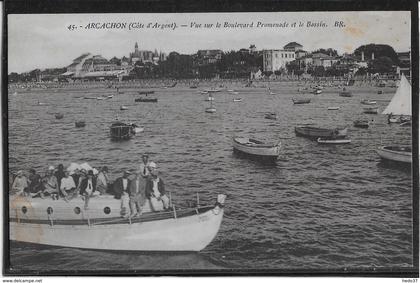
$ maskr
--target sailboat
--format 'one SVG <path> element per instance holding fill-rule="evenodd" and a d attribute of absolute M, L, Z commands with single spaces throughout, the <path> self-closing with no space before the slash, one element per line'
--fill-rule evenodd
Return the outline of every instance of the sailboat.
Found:
<path fill-rule="evenodd" d="M 382 113 L 382 114 L 389 115 L 389 119 L 393 115 L 411 117 L 412 113 L 411 98 L 412 89 L 411 91 L 411 85 L 407 79 L 404 75 L 402 75 L 400 84 L 395 94 L 392 99 L 388 105 Z M 407 163 L 412 163 L 412 150 L 411 146 L 391 145 L 386 146 L 382 146 L 377 149 L 377 153 L 382 159 L 387 160 L 398 162 Z"/>

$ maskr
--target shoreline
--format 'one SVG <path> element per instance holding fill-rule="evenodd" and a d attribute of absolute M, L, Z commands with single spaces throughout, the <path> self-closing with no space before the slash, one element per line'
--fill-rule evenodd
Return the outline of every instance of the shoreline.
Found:
<path fill-rule="evenodd" d="M 119 89 L 134 88 L 151 89 L 162 88 L 166 89 L 183 87 L 190 88 L 217 88 L 240 87 L 250 88 L 257 87 L 266 87 L 270 84 L 288 84 L 293 83 L 307 86 L 313 84 L 328 84 L 332 86 L 346 86 L 348 79 L 343 77 L 319 77 L 315 78 L 291 78 L 269 79 L 249 80 L 248 78 L 240 79 L 184 79 L 180 80 L 160 79 L 148 79 L 125 81 L 94 81 L 72 82 L 39 82 L 17 83 L 8 83 L 8 91 L 35 89 L 61 89 L 74 88 L 78 89 L 93 88 L 102 88 Z M 395 87 L 397 79 L 365 78 L 354 78 L 354 86 L 367 86 L 378 87 L 378 83 L 383 82 L 389 87 Z M 172 86 L 175 82 L 176 86 Z"/>

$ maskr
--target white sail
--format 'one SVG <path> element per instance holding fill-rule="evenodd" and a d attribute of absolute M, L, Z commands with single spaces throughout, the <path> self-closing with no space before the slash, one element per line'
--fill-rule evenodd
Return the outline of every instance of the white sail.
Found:
<path fill-rule="evenodd" d="M 411 86 L 406 77 L 402 74 L 400 85 L 392 99 L 386 108 L 382 113 L 383 114 L 406 115 L 412 116 L 411 97 L 411 92 L 412 94 Z"/>

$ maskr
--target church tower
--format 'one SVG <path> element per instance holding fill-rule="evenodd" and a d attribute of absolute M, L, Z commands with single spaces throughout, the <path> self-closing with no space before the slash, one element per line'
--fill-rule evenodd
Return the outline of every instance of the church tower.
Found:
<path fill-rule="evenodd" d="M 136 41 L 135 46 L 135 52 L 134 52 L 137 56 L 138 52 L 138 44 Z"/>

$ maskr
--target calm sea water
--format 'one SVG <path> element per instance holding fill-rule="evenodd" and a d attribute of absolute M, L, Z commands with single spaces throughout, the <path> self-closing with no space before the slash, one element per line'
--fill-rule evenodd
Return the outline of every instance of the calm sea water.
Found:
<path fill-rule="evenodd" d="M 16 95 L 9 94 L 9 161 L 11 170 L 34 168 L 43 173 L 49 165 L 87 162 L 96 167 L 107 165 L 110 169 L 112 178 L 118 177 L 124 169 L 136 168 L 144 152 L 150 153 L 174 198 L 175 203 L 182 204 L 199 192 L 202 199 L 213 201 L 218 193 L 227 194 L 225 214 L 219 233 L 212 243 L 200 253 L 182 254 L 155 254 L 91 251 L 68 248 L 58 248 L 12 243 L 10 254 L 13 270 L 139 270 L 174 269 L 191 270 L 230 268 L 237 269 L 251 269 L 368 270 L 412 267 L 412 178 L 410 170 L 383 164 L 374 150 L 380 145 L 411 143 L 411 128 L 387 124 L 385 115 L 362 114 L 361 98 L 377 99 L 382 111 L 396 90 L 389 87 L 380 96 L 374 87 L 352 87 L 353 97 L 338 97 L 338 88 L 328 88 L 319 96 L 298 94 L 297 83 L 271 83 L 271 89 L 278 95 L 267 95 L 264 87 L 244 88 L 239 85 L 233 86 L 240 94 L 234 95 L 224 92 L 215 94 L 216 113 L 210 114 L 203 112 L 208 104 L 195 88 L 181 87 L 154 90 L 159 103 L 134 103 L 136 89 L 123 89 L 124 93 L 117 96 L 115 89 L 100 88 L 80 89 L 51 89 L 18 91 Z M 231 138 L 235 135 L 249 135 L 269 141 L 282 140 L 281 156 L 276 164 L 268 165 L 233 155 Z M 323 146 L 294 134 L 294 126 L 308 123 L 325 127 L 348 126 L 352 144 L 336 146 Z M 108 128 L 117 115 L 122 120 L 144 125 L 145 132 L 126 142 L 114 142 L 109 139 Z M 374 119 L 370 129 L 354 128 L 351 123 L 358 118 Z M 297 96 L 312 97 L 312 103 L 303 105 L 293 105 L 291 99 Z M 81 96 L 115 95 L 111 100 L 84 100 Z M 263 119 L 266 112 L 277 112 L 279 120 Z M 75 128 L 74 121 L 86 120 L 86 128 Z M 64 113 L 63 120 L 55 120 L 54 113 Z M 339 111 L 327 111 L 328 106 L 340 106 Z M 243 102 L 233 102 L 233 97 L 243 97 Z M 129 111 L 119 111 L 121 105 L 129 106 Z M 48 103 L 44 106 L 37 106 L 38 101 Z"/>

